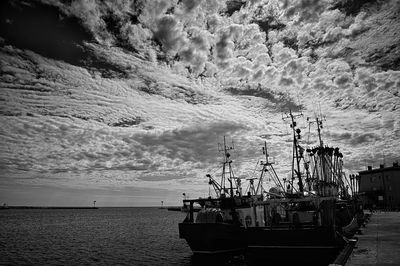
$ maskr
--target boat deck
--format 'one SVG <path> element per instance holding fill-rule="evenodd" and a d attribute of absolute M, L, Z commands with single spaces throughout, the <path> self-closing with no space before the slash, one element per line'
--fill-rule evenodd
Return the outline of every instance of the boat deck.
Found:
<path fill-rule="evenodd" d="M 400 265 L 400 212 L 374 212 L 371 217 L 370 221 L 365 228 L 362 228 L 362 235 L 356 235 L 359 239 L 354 250 L 347 261 L 346 266 L 377 265 Z"/>

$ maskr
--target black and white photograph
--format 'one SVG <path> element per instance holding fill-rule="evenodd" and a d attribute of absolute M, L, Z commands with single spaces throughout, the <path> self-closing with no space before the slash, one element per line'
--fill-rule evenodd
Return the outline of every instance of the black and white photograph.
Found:
<path fill-rule="evenodd" d="M 400 0 L 0 0 L 0 265 L 233 265 L 242 266 L 265 265 L 324 265 L 328 266 L 400 265 Z"/>

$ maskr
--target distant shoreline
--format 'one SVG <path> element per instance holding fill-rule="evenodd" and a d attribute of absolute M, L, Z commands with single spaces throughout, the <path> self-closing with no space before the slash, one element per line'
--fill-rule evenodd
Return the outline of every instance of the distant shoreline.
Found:
<path fill-rule="evenodd" d="M 98 207 L 57 207 L 53 206 L 49 207 L 41 206 L 43 207 L 37 206 L 9 206 L 3 207 L 5 206 L 0 206 L 0 210 L 9 209 L 98 209 Z"/>
<path fill-rule="evenodd" d="M 156 206 L 103 206 L 99 207 L 81 206 L 34 206 L 10 206 L 6 205 L 8 206 L 0 206 L 0 210 L 9 209 L 93 209 L 120 208 L 151 208 L 164 209 L 166 210 L 170 208 L 179 209 L 177 208 L 181 209 L 183 207 L 181 206 L 162 206 L 164 207 Z"/>

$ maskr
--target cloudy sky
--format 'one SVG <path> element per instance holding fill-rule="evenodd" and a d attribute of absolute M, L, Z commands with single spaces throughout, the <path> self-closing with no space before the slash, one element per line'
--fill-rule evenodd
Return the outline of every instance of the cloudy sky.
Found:
<path fill-rule="evenodd" d="M 158 206 L 162 200 L 165 205 L 179 205 L 184 192 L 193 197 L 208 196 L 209 190 L 205 174 L 219 175 L 221 156 L 217 148 L 224 135 L 236 146 L 233 155 L 235 173 L 240 177 L 257 177 L 256 164 L 262 157 L 261 147 L 266 140 L 280 177 L 286 177 L 290 171 L 291 138 L 288 124 L 281 116 L 290 109 L 305 116 L 296 120 L 303 132 L 302 146 L 313 146 L 316 141 L 315 126 L 307 124 L 306 117 L 324 116 L 323 138 L 326 144 L 340 147 L 344 155 L 344 166 L 347 174 L 362 170 L 368 165 L 391 164 L 400 158 L 400 1 L 316 0 L 287 1 L 149 0 L 97 1 L 93 0 L 37 1 L 17 1 L 3 0 L 0 5 L 0 101 L 0 203 L 12 205 L 59 205 L 87 206 L 95 200 L 99 206 Z"/>

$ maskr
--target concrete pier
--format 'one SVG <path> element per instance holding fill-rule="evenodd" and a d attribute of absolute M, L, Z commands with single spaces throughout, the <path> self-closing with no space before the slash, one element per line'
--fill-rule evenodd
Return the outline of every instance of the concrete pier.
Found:
<path fill-rule="evenodd" d="M 365 228 L 362 228 L 362 235 L 356 235 L 359 239 L 355 247 L 346 264 L 346 266 L 376 265 L 400 265 L 400 212 L 374 212 L 371 217 L 370 221 Z"/>

